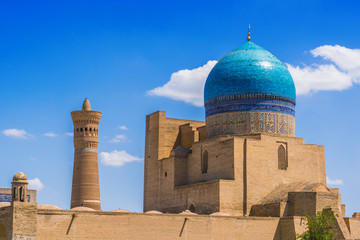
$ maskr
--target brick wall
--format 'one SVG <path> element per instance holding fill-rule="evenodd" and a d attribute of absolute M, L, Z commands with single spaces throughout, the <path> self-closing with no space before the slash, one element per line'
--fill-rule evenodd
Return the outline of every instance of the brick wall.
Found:
<path fill-rule="evenodd" d="M 88 212 L 54 211 L 39 211 L 38 215 L 37 240 L 76 239 L 104 239 L 108 240 L 113 239 L 145 239 L 149 240 L 154 239 L 158 240 L 165 239 L 192 239 L 196 240 L 207 239 L 237 239 L 268 240 L 279 239 L 276 234 L 279 218 L 255 218 L 233 217 L 205 216 L 190 216 L 170 214 L 164 214 L 160 215 L 156 214 L 120 213 L 104 212 Z M 72 214 L 76 214 L 70 228 L 69 228 L 72 218 Z M 185 225 L 184 222 L 187 217 Z"/>

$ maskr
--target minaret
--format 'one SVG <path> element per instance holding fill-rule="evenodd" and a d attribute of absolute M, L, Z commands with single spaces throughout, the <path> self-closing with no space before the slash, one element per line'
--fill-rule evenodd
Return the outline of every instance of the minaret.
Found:
<path fill-rule="evenodd" d="M 74 128 L 74 161 L 73 176 L 71 202 L 71 208 L 82 206 L 92 208 L 99 211 L 101 208 L 99 183 L 98 164 L 97 154 L 98 140 L 98 127 L 101 116 L 101 112 L 95 111 L 91 111 L 90 101 L 86 97 L 81 110 L 71 112 Z"/>

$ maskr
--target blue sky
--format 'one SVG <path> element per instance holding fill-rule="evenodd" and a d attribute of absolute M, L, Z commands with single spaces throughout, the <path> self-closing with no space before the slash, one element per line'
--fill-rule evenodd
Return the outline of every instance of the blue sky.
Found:
<path fill-rule="evenodd" d="M 145 115 L 163 109 L 169 117 L 197 120 L 204 120 L 204 109 L 198 106 L 202 96 L 201 84 L 214 63 L 228 52 L 246 41 L 248 23 L 252 26 L 252 40 L 275 55 L 287 65 L 294 78 L 298 93 L 296 111 L 297 136 L 304 138 L 307 143 L 325 145 L 327 172 L 332 187 L 340 187 L 343 201 L 347 206 L 347 216 L 360 209 L 360 182 L 357 177 L 360 166 L 360 131 L 358 125 L 360 117 L 360 26 L 360 1 L 286 1 L 282 0 L 266 1 L 249 1 L 12 1 L 0 2 L 0 107 L 1 113 L 0 130 L 1 162 L 0 187 L 9 187 L 12 176 L 19 171 L 25 172 L 33 184 L 41 188 L 38 192 L 38 204 L 55 204 L 65 209 L 69 208 L 72 176 L 73 152 L 72 137 L 66 134 L 72 132 L 71 111 L 81 109 L 84 98 L 89 97 L 93 109 L 103 112 L 99 130 L 99 164 L 102 206 L 105 211 L 119 208 L 142 212 L 143 180 L 143 161 L 144 147 Z M 113 158 L 101 162 L 101 153 L 110 153 Z M 170 87 L 165 85 L 170 81 L 174 84 Z M 183 85 L 188 82 L 192 88 Z"/>

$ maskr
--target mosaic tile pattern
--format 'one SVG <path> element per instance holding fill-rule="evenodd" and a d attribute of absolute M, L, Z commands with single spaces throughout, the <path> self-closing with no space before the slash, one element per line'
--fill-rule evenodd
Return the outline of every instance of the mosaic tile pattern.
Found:
<path fill-rule="evenodd" d="M 10 194 L 0 194 L 0 202 L 11 202 L 12 200 L 12 195 Z M 27 201 L 30 202 L 30 195 L 27 196 Z"/>
<path fill-rule="evenodd" d="M 296 102 L 296 95 L 294 83 L 290 74 L 286 67 L 282 62 L 269 52 L 250 41 L 235 49 L 226 55 L 217 63 L 208 76 L 205 86 L 204 97 L 205 103 L 210 100 L 218 97 L 247 94 L 266 94 L 286 98 Z"/>
<path fill-rule="evenodd" d="M 11 192 L 11 188 L 0 188 L 0 202 L 11 202 L 11 197 L 12 199 Z M 34 190 L 28 189 L 28 194 L 27 199 L 28 197 L 28 202 L 36 202 L 36 190 Z"/>
<path fill-rule="evenodd" d="M 274 99 L 270 96 L 266 98 L 260 94 L 255 96 L 249 96 L 248 98 L 240 97 L 222 97 L 214 101 L 209 101 L 206 105 L 206 117 L 216 114 L 229 112 L 248 111 L 264 111 L 281 113 L 288 114 L 295 116 L 295 107 L 294 103 L 290 101 Z"/>
<path fill-rule="evenodd" d="M 209 137 L 230 134 L 258 133 L 271 133 L 282 134 L 286 135 L 295 136 L 295 117 L 291 115 L 271 112 L 254 112 L 252 111 L 246 112 L 233 112 L 217 114 L 212 115 L 206 118 L 207 133 Z"/>

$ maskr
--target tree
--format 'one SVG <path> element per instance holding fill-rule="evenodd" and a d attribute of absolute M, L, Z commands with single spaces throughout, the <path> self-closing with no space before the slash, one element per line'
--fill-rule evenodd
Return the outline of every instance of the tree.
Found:
<path fill-rule="evenodd" d="M 306 215 L 305 219 L 307 227 L 306 226 L 306 231 L 300 235 L 298 235 L 297 239 L 306 240 L 333 240 L 334 238 L 334 231 L 333 226 L 335 223 L 334 213 L 330 208 L 326 208 L 321 211 L 318 211 L 316 216 L 312 216 Z"/>

